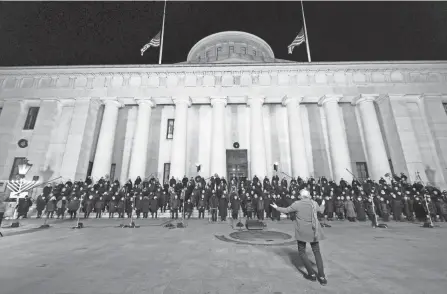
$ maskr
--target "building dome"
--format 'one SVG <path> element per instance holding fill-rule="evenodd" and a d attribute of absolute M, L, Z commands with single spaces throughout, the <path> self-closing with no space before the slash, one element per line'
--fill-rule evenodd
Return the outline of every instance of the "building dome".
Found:
<path fill-rule="evenodd" d="M 286 62 L 281 60 L 275 59 L 272 48 L 263 40 L 255 35 L 239 31 L 227 31 L 210 35 L 197 42 L 190 51 L 187 58 L 187 63 L 254 63 L 277 62 Z"/>

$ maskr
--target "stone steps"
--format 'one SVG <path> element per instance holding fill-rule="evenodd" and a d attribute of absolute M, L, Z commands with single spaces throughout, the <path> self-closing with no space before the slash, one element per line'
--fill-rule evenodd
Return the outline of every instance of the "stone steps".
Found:
<path fill-rule="evenodd" d="M 157 217 L 160 218 L 171 218 L 171 215 L 169 210 L 165 210 L 167 211 L 161 214 L 159 209 Z M 37 213 L 34 207 L 32 208 L 28 214 L 28 218 L 36 218 L 37 214 Z M 194 209 L 191 215 L 191 218 L 198 218 L 199 214 L 198 210 Z M 108 218 L 110 213 L 106 212 L 102 213 L 101 217 L 104 218 Z M 96 213 L 92 212 L 88 218 L 92 219 L 96 218 Z M 205 218 L 208 218 L 211 214 L 210 215 L 206 209 L 205 214 Z M 231 217 L 231 212 L 227 213 L 227 217 Z M 118 213 L 114 213 L 114 218 L 118 217 Z M 285 214 L 281 214 L 281 218 L 285 218 L 286 216 Z M 137 216 L 134 210 L 133 215 L 135 219 Z M 65 219 L 68 215 L 69 218 L 69 215 L 66 211 L 65 215 Z M 54 218 L 56 218 L 58 214 L 54 213 Z M 85 214 L 81 212 L 81 216 L 82 218 Z M 149 211 L 148 217 L 151 217 L 151 213 Z M 11 219 L 10 217 L 6 216 L 5 219 Z M 181 214 L 179 211 L 179 218 L 181 218 Z M 242 217 L 242 213 L 240 213 L 240 217 Z M 125 217 L 127 217 L 127 214 L 125 214 Z M 139 216 L 142 217 L 142 214 Z M 46 215 L 43 216 L 46 217 Z M 219 212 L 218 215 L 219 217 Z"/>

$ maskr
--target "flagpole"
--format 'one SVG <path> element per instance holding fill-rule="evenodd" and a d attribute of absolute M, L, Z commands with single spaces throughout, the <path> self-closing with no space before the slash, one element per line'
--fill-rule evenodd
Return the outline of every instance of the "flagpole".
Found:
<path fill-rule="evenodd" d="M 303 20 L 304 29 L 305 35 L 305 40 L 307 51 L 308 61 L 310 64 L 311 60 L 310 50 L 309 43 L 307 29 L 306 24 L 304 10 L 303 1 L 301 1 L 302 12 Z"/>
<path fill-rule="evenodd" d="M 159 65 L 161 65 L 162 61 L 163 45 L 164 35 L 165 17 L 166 6 L 167 0 L 165 0 L 164 3 L 163 20 L 162 26 L 161 39 L 160 49 L 159 56 Z"/>

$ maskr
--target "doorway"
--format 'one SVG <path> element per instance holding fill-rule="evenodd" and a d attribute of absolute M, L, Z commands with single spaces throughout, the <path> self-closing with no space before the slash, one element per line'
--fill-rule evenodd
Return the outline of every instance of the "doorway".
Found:
<path fill-rule="evenodd" d="M 237 150 L 232 149 L 226 151 L 227 166 L 227 178 L 229 182 L 234 176 L 239 182 L 242 180 L 246 180 L 248 176 L 248 167 L 247 150 L 245 149 L 241 150 L 237 149 Z"/>

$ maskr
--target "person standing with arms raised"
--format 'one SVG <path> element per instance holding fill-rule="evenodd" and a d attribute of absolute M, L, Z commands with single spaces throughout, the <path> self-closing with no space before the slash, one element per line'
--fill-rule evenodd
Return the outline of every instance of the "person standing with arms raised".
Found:
<path fill-rule="evenodd" d="M 324 272 L 323 262 L 320 251 L 319 241 L 324 240 L 325 236 L 317 217 L 317 212 L 323 212 L 325 203 L 324 199 L 321 206 L 311 199 L 309 191 L 304 189 L 300 191 L 300 201 L 296 201 L 286 208 L 278 207 L 275 203 L 271 204 L 273 208 L 282 213 L 296 213 L 295 226 L 295 239 L 297 240 L 298 248 L 298 252 L 308 273 L 309 274 L 303 276 L 311 281 L 315 281 L 318 279 L 321 285 L 326 285 L 327 281 Z M 306 243 L 311 243 L 311 247 L 314 254 L 318 271 L 318 278 L 316 275 L 306 254 Z"/>

